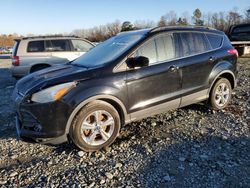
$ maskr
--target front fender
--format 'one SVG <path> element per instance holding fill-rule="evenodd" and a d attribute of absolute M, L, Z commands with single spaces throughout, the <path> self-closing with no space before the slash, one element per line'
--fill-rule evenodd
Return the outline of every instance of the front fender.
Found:
<path fill-rule="evenodd" d="M 101 86 L 97 87 L 96 85 L 96 87 L 81 89 L 81 87 L 77 88 L 76 87 L 76 91 L 72 92 L 68 95 L 66 95 L 65 99 L 70 106 L 71 106 L 72 112 L 70 112 L 70 115 L 68 119 L 65 131 L 66 134 L 68 134 L 70 129 L 71 124 L 75 116 L 79 111 L 80 109 L 90 102 L 96 100 L 106 100 L 114 102 L 119 105 L 120 109 L 122 109 L 123 117 L 124 115 L 125 122 L 129 122 L 130 118 L 127 112 L 126 106 L 123 104 L 127 104 L 127 99 L 126 92 L 123 92 L 119 89 L 114 87 L 108 86 Z"/>

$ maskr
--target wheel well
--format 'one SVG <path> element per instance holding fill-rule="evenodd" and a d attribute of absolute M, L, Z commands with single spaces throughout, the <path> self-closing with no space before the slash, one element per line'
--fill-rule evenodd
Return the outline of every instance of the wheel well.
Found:
<path fill-rule="evenodd" d="M 230 73 L 224 73 L 222 74 L 218 77 L 216 81 L 221 78 L 227 78 L 225 79 L 229 80 L 230 83 L 233 90 L 235 86 L 235 80 L 234 76 Z"/>
<path fill-rule="evenodd" d="M 39 67 L 45 67 L 43 68 L 48 67 L 50 67 L 52 65 L 46 64 L 36 64 L 32 66 L 30 70 L 31 73 L 34 69 L 35 69 Z"/>
<path fill-rule="evenodd" d="M 121 124 L 124 124 L 125 122 L 125 116 L 122 108 L 118 103 L 111 99 L 107 99 L 103 98 L 103 100 L 102 98 L 97 100 L 102 100 L 112 105 L 117 111 L 119 114 L 121 120 Z"/>

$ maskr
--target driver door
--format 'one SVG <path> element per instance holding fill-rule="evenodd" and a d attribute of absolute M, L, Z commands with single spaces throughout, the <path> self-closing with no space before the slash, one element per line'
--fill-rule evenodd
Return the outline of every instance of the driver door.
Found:
<path fill-rule="evenodd" d="M 178 93 L 181 88 L 181 76 L 180 72 L 178 68 L 178 60 L 176 60 L 176 51 L 174 38 L 172 34 L 164 34 L 159 34 L 153 37 L 144 43 L 134 52 L 132 56 L 146 56 L 149 60 L 149 66 L 136 69 L 127 69 L 127 78 L 126 82 L 128 90 L 129 105 L 128 108 L 131 115 L 132 120 L 142 117 L 146 117 L 147 115 L 151 115 L 165 109 L 165 110 L 174 108 L 178 108 L 180 104 L 180 99 Z"/>

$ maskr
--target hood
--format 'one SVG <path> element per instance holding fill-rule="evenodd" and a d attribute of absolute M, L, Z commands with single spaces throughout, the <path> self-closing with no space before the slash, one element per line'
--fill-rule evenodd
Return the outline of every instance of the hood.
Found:
<path fill-rule="evenodd" d="M 61 65 L 48 68 L 42 70 L 28 75 L 19 80 L 16 85 L 17 92 L 24 96 L 28 94 L 28 93 L 32 93 L 41 89 L 45 87 L 47 87 L 55 85 L 62 83 L 87 79 L 90 78 L 88 68 L 75 66 L 68 64 L 64 64 L 66 65 Z"/>

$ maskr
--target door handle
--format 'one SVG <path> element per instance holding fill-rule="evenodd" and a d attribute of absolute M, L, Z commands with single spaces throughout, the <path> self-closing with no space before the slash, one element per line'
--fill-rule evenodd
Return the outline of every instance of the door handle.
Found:
<path fill-rule="evenodd" d="M 216 59 L 213 57 L 209 57 L 209 61 L 212 62 Z"/>
<path fill-rule="evenodd" d="M 172 73 L 173 72 L 177 71 L 179 68 L 178 66 L 172 65 L 169 67 L 169 69 Z"/>

